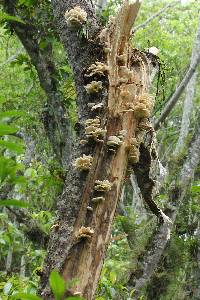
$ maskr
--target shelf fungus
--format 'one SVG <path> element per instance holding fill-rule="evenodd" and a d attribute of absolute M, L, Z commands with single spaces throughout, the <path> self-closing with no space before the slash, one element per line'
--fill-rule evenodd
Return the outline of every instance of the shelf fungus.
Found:
<path fill-rule="evenodd" d="M 97 116 L 95 119 L 90 119 L 86 120 L 85 125 L 85 133 L 87 138 L 93 138 L 98 141 L 100 141 L 99 138 L 102 138 L 106 132 L 106 130 L 101 128 L 100 125 L 100 120 Z"/>
<path fill-rule="evenodd" d="M 154 102 L 153 97 L 152 97 L 147 94 L 143 94 L 139 96 L 138 97 L 137 102 L 134 108 L 134 113 L 135 117 L 139 119 L 143 118 L 147 118 L 150 117 L 151 112 L 153 108 Z"/>
<path fill-rule="evenodd" d="M 76 159 L 74 163 L 74 165 L 76 168 L 77 169 L 81 171 L 85 171 L 90 169 L 92 164 L 93 158 L 92 156 L 83 154 L 83 156 Z"/>
<path fill-rule="evenodd" d="M 140 154 L 138 146 L 138 142 L 136 138 L 132 138 L 130 143 L 129 150 L 129 159 L 130 163 L 136 163 L 140 160 L 139 159 Z"/>
<path fill-rule="evenodd" d="M 99 181 L 101 180 L 97 180 L 95 181 L 95 185 L 94 189 L 97 191 L 103 192 L 107 192 L 111 190 L 112 186 L 112 182 L 111 184 L 108 180 Z"/>
<path fill-rule="evenodd" d="M 105 198 L 101 196 L 97 197 L 95 197 L 91 199 L 92 204 L 93 203 L 97 203 L 105 201 Z"/>
<path fill-rule="evenodd" d="M 89 73 L 84 76 L 90 77 L 94 75 L 98 75 L 102 76 L 106 75 L 103 73 L 106 73 L 108 70 L 108 66 L 103 63 L 102 63 L 98 61 L 96 63 L 91 65 L 88 69 L 87 72 Z"/>
<path fill-rule="evenodd" d="M 99 109 L 99 110 L 103 108 L 103 106 L 104 106 L 102 102 L 98 103 L 94 105 L 91 107 L 91 111 L 94 111 Z"/>
<path fill-rule="evenodd" d="M 93 236 L 94 232 L 94 230 L 92 228 L 88 227 L 81 226 L 81 227 L 78 232 L 78 238 L 91 238 Z"/>
<path fill-rule="evenodd" d="M 87 15 L 86 11 L 80 8 L 80 6 L 75 6 L 74 8 L 68 11 L 66 11 L 65 16 L 66 21 L 69 27 L 73 28 L 77 28 L 81 27 L 85 22 L 86 24 L 87 19 Z"/>
<path fill-rule="evenodd" d="M 90 94 L 97 93 L 101 91 L 102 89 L 102 82 L 100 81 L 92 81 L 92 82 L 88 84 L 85 86 L 84 86 L 86 90 L 87 93 Z"/>
<path fill-rule="evenodd" d="M 135 79 L 133 71 L 128 68 L 125 66 L 120 66 L 119 69 L 119 74 L 120 80 L 119 78 L 119 83 L 128 83 L 128 81 L 129 81 L 133 82 Z"/>
<path fill-rule="evenodd" d="M 121 139 L 119 137 L 115 136 L 109 136 L 107 142 L 108 149 L 111 151 L 114 151 L 115 153 L 115 151 L 122 143 Z"/>

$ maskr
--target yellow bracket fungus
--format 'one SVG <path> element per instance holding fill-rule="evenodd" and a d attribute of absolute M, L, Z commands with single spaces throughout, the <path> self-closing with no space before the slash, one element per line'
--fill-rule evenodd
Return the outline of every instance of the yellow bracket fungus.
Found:
<path fill-rule="evenodd" d="M 107 180 L 99 181 L 101 180 L 97 180 L 95 181 L 95 185 L 94 189 L 97 191 L 106 192 L 111 190 L 112 186 L 112 184 Z"/>
<path fill-rule="evenodd" d="M 94 230 L 89 227 L 87 227 L 81 226 L 81 227 L 78 232 L 78 238 L 91 238 L 93 236 L 94 232 Z"/>

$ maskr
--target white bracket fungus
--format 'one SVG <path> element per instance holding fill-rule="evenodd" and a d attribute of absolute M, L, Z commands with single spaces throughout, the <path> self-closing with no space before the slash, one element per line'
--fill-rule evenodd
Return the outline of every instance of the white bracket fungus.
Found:
<path fill-rule="evenodd" d="M 95 197 L 91 199 L 91 202 L 95 203 L 99 203 L 100 202 L 105 201 L 105 198 L 101 196 L 99 197 Z"/>
<path fill-rule="evenodd" d="M 77 28 L 81 26 L 85 23 L 86 23 L 87 19 L 87 15 L 86 11 L 80 8 L 80 6 L 75 6 L 74 8 L 68 11 L 66 11 L 65 16 L 66 21 L 69 27 Z"/>
<path fill-rule="evenodd" d="M 90 73 L 85 75 L 88 77 L 90 77 L 96 74 L 99 75 L 104 76 L 104 73 L 108 71 L 108 66 L 103 63 L 102 63 L 98 61 L 96 63 L 91 65 L 88 69 L 87 71 Z"/>
<path fill-rule="evenodd" d="M 119 147 L 122 143 L 121 139 L 119 137 L 115 136 L 109 136 L 108 138 L 107 145 L 109 150 L 114 151 L 115 151 L 115 149 Z"/>
<path fill-rule="evenodd" d="M 88 84 L 85 86 L 84 86 L 88 94 L 97 93 L 102 89 L 102 82 L 100 81 L 92 81 L 92 82 Z"/>
<path fill-rule="evenodd" d="M 100 120 L 97 116 L 95 119 L 90 119 L 86 120 L 85 125 L 85 133 L 88 138 L 91 137 L 97 140 L 97 142 L 99 138 L 103 137 L 106 132 L 106 130 L 101 128 L 100 125 Z"/>
<path fill-rule="evenodd" d="M 77 169 L 81 171 L 89 170 L 91 167 L 93 159 L 93 157 L 89 155 L 90 156 L 88 156 L 84 154 L 83 155 L 83 156 L 79 158 L 76 159 L 74 163 L 74 165 L 76 168 Z"/>

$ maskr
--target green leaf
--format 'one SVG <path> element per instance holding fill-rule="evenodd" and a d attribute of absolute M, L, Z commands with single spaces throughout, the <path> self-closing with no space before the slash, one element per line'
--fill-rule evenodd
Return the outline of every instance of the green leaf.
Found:
<path fill-rule="evenodd" d="M 196 185 L 195 187 L 195 185 L 191 187 L 191 192 L 196 193 L 200 193 L 200 185 Z"/>
<path fill-rule="evenodd" d="M 111 271 L 109 275 L 111 283 L 114 284 L 116 282 L 117 276 L 115 272 Z"/>
<path fill-rule="evenodd" d="M 18 200 L 14 199 L 10 199 L 6 200 L 0 200 L 0 206 L 5 206 L 3 207 L 8 206 L 13 206 L 21 208 L 25 208 L 29 206 L 29 204 L 23 201 Z"/>
<path fill-rule="evenodd" d="M 31 7 L 35 5 L 36 5 L 37 1 L 35 0 L 19 0 L 19 4 L 23 5 L 27 7 Z"/>
<path fill-rule="evenodd" d="M 42 300 L 42 298 L 32 294 L 18 293 L 14 295 L 13 295 L 11 299 L 14 300 L 25 300 L 23 299 L 28 300 Z"/>
<path fill-rule="evenodd" d="M 7 14 L 4 12 L 0 11 L 0 22 L 3 21 L 13 21 L 18 22 L 24 24 L 25 24 L 25 22 L 19 18 L 14 16 L 12 16 L 8 14 Z"/>
<path fill-rule="evenodd" d="M 57 271 L 52 271 L 49 279 L 50 285 L 51 288 L 56 300 L 61 300 L 65 292 L 65 282 L 64 280 Z"/>
<path fill-rule="evenodd" d="M 77 296 L 72 297 L 74 296 L 65 298 L 65 300 L 84 300 L 84 298 Z M 103 299 L 103 298 L 102 297 L 102 299 Z"/>
<path fill-rule="evenodd" d="M 18 128 L 8 125 L 4 124 L 0 124 L 0 136 L 12 134 L 17 132 L 18 130 Z"/>
<path fill-rule="evenodd" d="M 0 140 L 0 147 L 2 147 L 8 149 L 17 153 L 18 154 L 20 154 L 24 152 L 24 148 L 23 146 L 19 144 L 6 141 L 2 140 Z"/>
<path fill-rule="evenodd" d="M 18 117 L 25 116 L 26 114 L 26 112 L 17 110 L 12 110 L 8 111 L 0 112 L 0 118 L 14 117 Z"/>

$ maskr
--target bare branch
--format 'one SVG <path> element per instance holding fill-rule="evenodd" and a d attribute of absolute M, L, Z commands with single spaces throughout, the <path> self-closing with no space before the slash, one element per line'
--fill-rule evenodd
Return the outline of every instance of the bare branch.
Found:
<path fill-rule="evenodd" d="M 175 156 L 179 153 L 184 144 L 185 139 L 189 133 L 190 119 L 193 106 L 193 102 L 195 91 L 196 83 L 197 73 L 196 71 L 190 80 L 186 88 L 186 93 L 185 97 L 184 104 L 182 119 L 181 128 L 179 136 L 174 153 Z M 191 60 L 191 65 L 195 60 L 200 50 L 200 16 L 199 18 L 199 22 L 198 26 L 196 39 L 193 48 Z"/>
<path fill-rule="evenodd" d="M 178 4 L 179 3 L 181 2 L 179 1 L 175 1 L 173 2 L 168 4 L 155 14 L 151 16 L 151 17 L 141 24 L 140 24 L 134 28 L 134 32 L 135 32 L 140 29 L 144 29 L 148 24 L 156 18 L 158 17 L 170 8 L 171 8 Z"/>
<path fill-rule="evenodd" d="M 170 113 L 179 99 L 188 83 L 196 70 L 197 67 L 200 61 L 200 52 L 193 63 L 192 62 L 189 68 L 181 82 L 172 96 L 165 106 L 162 112 L 161 113 L 160 117 L 156 120 L 154 125 L 154 129 L 157 130 L 160 128 L 162 122 L 164 122 L 167 117 Z"/>

